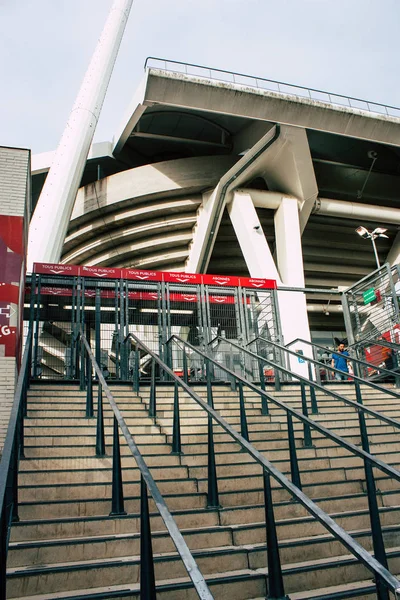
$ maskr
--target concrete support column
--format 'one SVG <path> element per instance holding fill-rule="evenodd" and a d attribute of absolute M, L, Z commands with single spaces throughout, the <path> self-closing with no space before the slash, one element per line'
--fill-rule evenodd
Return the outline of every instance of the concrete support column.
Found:
<path fill-rule="evenodd" d="M 228 204 L 228 212 L 251 277 L 260 278 L 268 278 L 275 279 L 281 284 L 280 277 L 273 258 L 267 241 L 252 200 L 249 194 L 244 192 L 235 192 L 232 202 Z"/>
<path fill-rule="evenodd" d="M 0 152 L 0 454 L 3 447 L 13 400 L 21 355 L 23 332 L 23 314 L 27 234 L 31 208 L 30 203 L 30 151 L 21 149 L 1 147 Z"/>
<path fill-rule="evenodd" d="M 240 246 L 251 277 L 268 278 L 276 279 L 279 286 L 286 285 L 292 287 L 304 287 L 304 276 L 297 199 L 283 197 L 275 215 L 275 232 L 277 252 L 277 266 L 274 260 L 255 208 L 249 193 L 243 192 L 235 192 L 232 202 L 228 204 L 228 211 Z M 303 338 L 310 341 L 310 336 L 305 295 L 303 293 L 278 291 L 279 309 L 283 335 L 285 344 L 297 338 Z M 290 362 L 291 369 L 306 376 L 307 370 L 305 364 L 294 357 Z M 309 355 L 309 348 L 305 345 L 298 344 L 295 349 L 303 351 L 304 355 Z"/>
<path fill-rule="evenodd" d="M 276 245 L 277 264 L 283 286 L 291 287 L 304 287 L 305 283 L 301 241 L 301 235 L 297 199 L 283 197 L 280 206 L 276 211 L 274 220 Z M 300 292 L 278 291 L 278 297 L 284 343 L 287 344 L 297 338 L 310 339 L 310 334 L 305 293 Z M 307 375 L 307 366 L 294 357 L 290 357 L 290 363 L 292 370 Z M 302 351 L 306 355 L 310 355 L 310 348 L 304 344 L 298 344 L 291 349 Z"/>

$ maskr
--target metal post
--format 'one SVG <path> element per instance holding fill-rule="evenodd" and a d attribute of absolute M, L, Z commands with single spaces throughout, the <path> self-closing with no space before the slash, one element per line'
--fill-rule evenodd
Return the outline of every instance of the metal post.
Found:
<path fill-rule="evenodd" d="M 308 360 L 308 372 L 310 383 L 310 392 L 311 406 L 311 410 L 312 414 L 318 414 L 318 408 L 316 396 L 315 389 L 313 385 L 313 380 L 312 367 L 310 362 Z"/>
<path fill-rule="evenodd" d="M 103 457 L 106 455 L 105 448 L 104 422 L 103 409 L 102 386 L 99 381 L 98 386 L 98 394 L 97 411 L 96 434 L 96 457 Z"/>
<path fill-rule="evenodd" d="M 141 500 L 140 523 L 140 600 L 156 600 L 156 593 L 154 567 L 153 553 L 152 549 L 150 517 L 149 511 L 148 500 L 147 486 L 142 475 L 141 475 Z"/>
<path fill-rule="evenodd" d="M 95 357 L 97 364 L 101 367 L 101 301 L 100 288 L 97 283 L 96 289 L 95 304 Z M 97 378 L 97 374 L 95 374 L 96 380 Z"/>
<path fill-rule="evenodd" d="M 18 453 L 18 463 L 20 458 L 25 458 L 24 447 L 24 405 L 27 399 L 24 399 L 24 395 L 26 394 L 25 385 L 24 383 L 22 391 L 22 400 L 19 408 L 17 425 L 18 443 L 19 452 Z"/>
<path fill-rule="evenodd" d="M 16 430 L 14 437 L 13 447 L 11 455 L 12 472 L 11 489 L 12 510 L 11 521 L 14 522 L 19 522 L 18 507 L 19 503 L 18 496 L 18 477 L 19 455 L 18 433 Z"/>
<path fill-rule="evenodd" d="M 112 508 L 109 516 L 125 515 L 124 504 L 123 487 L 121 465 L 119 434 L 119 426 L 116 418 L 114 415 L 113 428 L 113 453 L 112 476 Z"/>
<path fill-rule="evenodd" d="M 376 488 L 375 481 L 371 464 L 364 458 L 364 468 L 365 472 L 369 511 L 370 520 L 374 553 L 376 559 L 388 570 L 388 565 L 384 543 L 376 494 Z M 360 426 L 362 448 L 366 452 L 370 452 L 367 428 L 365 420 L 365 415 L 363 411 L 359 409 L 358 413 Z M 377 579 L 376 583 L 378 596 L 379 600 L 389 600 L 389 596 L 385 587 Z"/>
<path fill-rule="evenodd" d="M 155 370 L 155 361 L 153 357 L 151 365 L 151 380 L 150 391 L 149 412 L 149 416 L 154 418 L 155 420 L 156 416 L 156 393 Z"/>
<path fill-rule="evenodd" d="M 294 432 L 292 415 L 287 411 L 287 419 L 288 435 L 289 449 L 291 472 L 291 476 L 293 484 L 301 490 L 302 488 L 297 456 L 296 446 Z"/>
<path fill-rule="evenodd" d="M 183 375 L 183 379 L 186 384 L 188 384 L 188 368 L 187 357 L 185 347 L 183 347 L 182 351 L 182 355 Z"/>
<path fill-rule="evenodd" d="M 39 274 L 38 278 L 36 300 L 36 306 L 35 329 L 34 337 L 33 358 L 33 378 L 37 378 L 38 359 L 39 339 L 39 334 L 40 312 L 41 288 L 41 277 Z"/>
<path fill-rule="evenodd" d="M 86 375 L 87 379 L 86 402 L 86 418 L 91 418 L 94 416 L 93 407 L 93 388 L 92 371 L 92 367 L 90 358 L 88 352 L 86 355 Z"/>
<path fill-rule="evenodd" d="M 136 344 L 134 354 L 133 379 L 133 388 L 136 394 L 140 393 L 139 392 L 140 386 L 140 355 L 138 346 Z"/>
<path fill-rule="evenodd" d="M 180 422 L 179 405 L 179 395 L 178 384 L 175 380 L 174 391 L 174 402 L 173 425 L 173 432 L 172 449 L 171 454 L 178 455 L 182 455 L 181 442 Z"/>
<path fill-rule="evenodd" d="M 85 350 L 83 342 L 80 339 L 80 390 L 83 391 L 85 390 Z"/>
<path fill-rule="evenodd" d="M 315 365 L 316 380 L 319 385 L 322 385 L 322 383 L 320 371 L 320 367 L 319 365 Z M 317 350 L 315 346 L 312 346 L 312 350 L 313 358 L 315 361 L 318 361 Z"/>
<path fill-rule="evenodd" d="M 300 383 L 301 388 L 301 392 L 302 412 L 305 417 L 308 417 L 308 412 L 306 392 L 305 385 L 302 380 Z M 312 439 L 311 428 L 308 423 L 304 422 L 304 429 L 303 427 L 304 435 L 304 447 L 312 447 Z"/>
<path fill-rule="evenodd" d="M 238 384 L 239 393 L 240 409 L 240 416 L 241 436 L 247 441 L 249 441 L 249 437 L 247 421 L 246 414 L 244 399 L 243 383 L 239 379 Z"/>
<path fill-rule="evenodd" d="M 265 391 L 265 387 L 264 370 L 264 364 L 262 360 L 260 358 L 258 361 L 258 365 L 260 382 L 260 386 L 263 391 Z"/>
<path fill-rule="evenodd" d="M 370 237 L 372 244 L 375 258 L 377 266 L 377 269 L 380 269 L 380 263 L 378 254 L 377 250 L 374 236 L 371 234 L 367 237 Z"/>
<path fill-rule="evenodd" d="M 213 425 L 212 418 L 209 414 L 208 419 L 208 481 L 207 504 L 207 508 L 221 508 L 219 502 L 218 487 L 216 467 L 215 458 L 215 453 L 213 435 Z"/>
<path fill-rule="evenodd" d="M 6 592 L 6 575 L 7 553 L 8 526 L 7 517 L 7 511 L 4 503 L 2 512 L 0 515 L 0 600 L 6 600 L 7 597 Z"/>
<path fill-rule="evenodd" d="M 279 391 L 281 390 L 280 373 L 278 368 L 276 366 L 274 369 L 274 370 L 275 391 Z M 276 350 L 274 347 L 274 358 L 276 362 L 276 355 L 275 357 Z"/>
<path fill-rule="evenodd" d="M 207 396 L 207 401 L 210 407 L 214 408 L 213 397 L 212 384 L 211 375 L 212 377 L 210 362 L 207 358 L 205 362 L 206 374 Z"/>
<path fill-rule="evenodd" d="M 289 600 L 288 596 L 285 595 L 283 581 L 282 572 L 274 513 L 271 486 L 270 479 L 270 475 L 264 470 L 263 474 L 266 529 L 267 552 L 268 570 L 268 594 L 267 598 L 270 600 Z"/>

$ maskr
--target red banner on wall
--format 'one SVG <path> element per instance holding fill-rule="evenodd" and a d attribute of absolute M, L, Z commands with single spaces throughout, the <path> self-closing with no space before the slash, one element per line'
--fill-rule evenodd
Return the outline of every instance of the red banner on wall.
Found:
<path fill-rule="evenodd" d="M 276 289 L 277 285 L 275 280 L 271 279 L 252 278 L 220 275 L 176 272 L 149 271 L 143 270 L 79 266 L 57 264 L 41 263 L 34 263 L 33 272 L 37 274 L 58 275 L 65 276 L 80 276 L 91 277 L 99 279 L 120 279 L 133 280 L 145 282 L 173 282 L 179 284 L 204 284 L 221 288 L 242 286 L 243 287 L 257 289 Z"/>

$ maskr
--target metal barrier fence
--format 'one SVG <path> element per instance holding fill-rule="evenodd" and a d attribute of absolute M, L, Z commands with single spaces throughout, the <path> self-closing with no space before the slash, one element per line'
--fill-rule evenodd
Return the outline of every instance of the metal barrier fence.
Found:
<path fill-rule="evenodd" d="M 342 296 L 343 311 L 349 344 L 352 345 L 365 339 L 382 337 L 395 342 L 396 332 L 399 328 L 399 305 L 397 292 L 400 285 L 399 268 L 385 264 L 384 266 L 365 277 L 345 291 Z"/>
<path fill-rule="evenodd" d="M 83 329 L 106 379 L 130 379 L 134 363 L 134 351 L 122 343 L 128 333 L 133 333 L 161 358 L 166 359 L 165 342 L 173 335 L 178 335 L 197 347 L 205 348 L 217 334 L 244 344 L 260 334 L 277 342 L 281 337 L 275 289 L 254 290 L 239 286 L 219 288 L 215 285 L 189 284 L 160 281 L 132 281 L 124 279 L 96 279 L 92 277 L 33 274 L 27 281 L 27 291 L 24 316 L 26 332 L 32 323 L 34 340 L 32 360 L 32 377 L 46 379 L 79 379 L 79 358 L 76 340 L 78 330 Z M 151 374 L 150 358 L 142 352 L 140 358 L 140 377 L 149 378 Z M 195 374 L 198 370 L 197 359 L 193 357 L 187 366 Z M 185 365 L 178 363 L 177 370 L 181 373 Z"/>
<path fill-rule="evenodd" d="M 145 69 L 154 68 L 181 74 L 192 75 L 198 77 L 215 81 L 221 81 L 258 89 L 265 90 L 300 98 L 305 98 L 318 101 L 333 106 L 349 107 L 387 116 L 400 117 L 400 108 L 333 93 L 255 76 L 234 72 L 193 64 L 153 57 L 147 57 L 144 67 Z"/>

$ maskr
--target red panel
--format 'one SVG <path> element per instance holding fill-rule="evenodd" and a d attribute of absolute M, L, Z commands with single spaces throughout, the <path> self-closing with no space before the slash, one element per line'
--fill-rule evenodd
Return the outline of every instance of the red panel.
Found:
<path fill-rule="evenodd" d="M 181 284 L 202 284 L 204 275 L 199 274 L 172 272 L 163 272 L 163 280 L 166 282 L 173 282 Z"/>
<path fill-rule="evenodd" d="M 234 304 L 235 300 L 234 296 L 233 295 L 227 296 L 217 295 L 211 296 L 213 295 L 209 295 L 209 300 L 210 304 Z"/>
<path fill-rule="evenodd" d="M 276 280 L 268 279 L 245 278 L 241 277 L 240 280 L 240 285 L 243 287 L 259 289 L 276 289 L 277 285 Z"/>
<path fill-rule="evenodd" d="M 93 267 L 82 266 L 80 269 L 80 275 L 89 277 L 102 278 L 102 279 L 106 278 L 117 279 L 121 278 L 122 269 L 118 268 L 107 268 L 99 267 L 91 266 Z"/>
<path fill-rule="evenodd" d="M 33 272 L 37 274 L 58 275 L 75 276 L 79 276 L 81 267 L 72 265 L 66 265 L 50 263 L 34 263 L 33 268 Z"/>
<path fill-rule="evenodd" d="M 23 217 L 4 215 L 0 215 L 0 237 L 9 249 L 22 257 L 24 254 L 24 244 Z"/>
<path fill-rule="evenodd" d="M 219 275 L 213 275 L 203 274 L 203 283 L 207 285 L 212 285 L 222 287 L 239 286 L 239 278 L 235 277 Z"/>
<path fill-rule="evenodd" d="M 150 281 L 162 281 L 163 277 L 163 272 L 153 271 L 140 270 L 126 269 L 122 269 L 122 277 L 129 280 Z"/>

